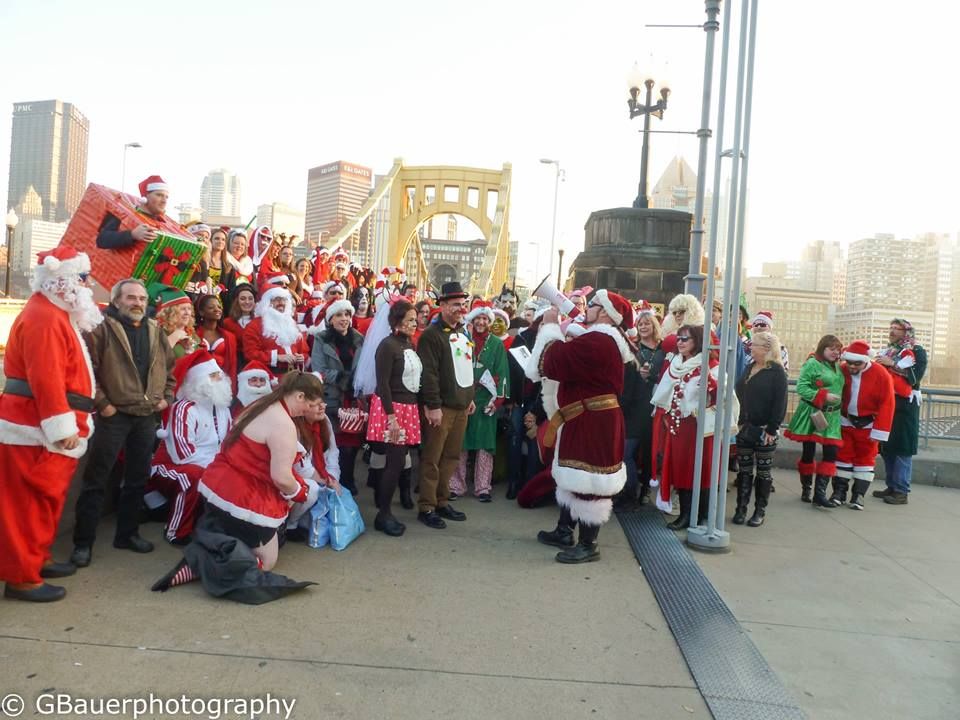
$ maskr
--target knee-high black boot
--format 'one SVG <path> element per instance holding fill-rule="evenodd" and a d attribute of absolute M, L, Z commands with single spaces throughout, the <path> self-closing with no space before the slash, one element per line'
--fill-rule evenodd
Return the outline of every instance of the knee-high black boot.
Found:
<path fill-rule="evenodd" d="M 411 488 L 412 468 L 404 468 L 401 473 L 398 481 L 399 493 L 399 499 L 402 507 L 407 510 L 413 509 L 414 505 L 411 494 Z"/>
<path fill-rule="evenodd" d="M 753 482 L 752 474 L 741 471 L 738 475 L 737 484 L 737 501 L 735 513 L 732 519 L 733 524 L 741 525 L 745 522 L 751 498 Z"/>
<path fill-rule="evenodd" d="M 561 506 L 561 511 L 556 528 L 552 531 L 540 531 L 537 536 L 538 541 L 544 544 L 556 547 L 565 548 L 569 548 L 574 545 L 573 530 L 575 525 L 569 508 Z"/>
<path fill-rule="evenodd" d="M 690 519 L 690 514 L 692 506 L 692 490 L 677 490 L 680 508 L 680 514 L 677 519 L 668 525 L 671 530 L 678 531 L 686 529 L 689 525 Z"/>
<path fill-rule="evenodd" d="M 746 524 L 751 527 L 758 527 L 763 524 L 765 517 L 765 510 L 768 504 L 770 491 L 772 483 L 772 478 L 768 475 L 762 475 L 758 472 L 756 479 L 756 496 L 754 513 Z"/>
<path fill-rule="evenodd" d="M 826 490 L 831 479 L 829 476 L 818 474 L 815 480 L 813 503 L 814 507 L 818 507 L 827 509 L 834 508 L 828 499 L 826 495 Z"/>
<path fill-rule="evenodd" d="M 570 564 L 576 564 L 595 561 L 600 559 L 600 555 L 597 549 L 597 539 L 601 525 L 588 525 L 581 521 L 579 525 L 579 541 L 574 547 L 564 550 L 557 554 L 556 559 L 559 563 Z"/>
<path fill-rule="evenodd" d="M 846 504 L 847 494 L 849 484 L 849 480 L 844 477 L 835 476 L 832 481 L 833 492 L 829 499 L 832 506 L 837 507 Z"/>

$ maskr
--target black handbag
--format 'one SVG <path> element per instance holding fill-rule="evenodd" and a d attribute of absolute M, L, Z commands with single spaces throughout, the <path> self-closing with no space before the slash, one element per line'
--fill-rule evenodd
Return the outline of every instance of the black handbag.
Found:
<path fill-rule="evenodd" d="M 748 423 L 740 430 L 736 438 L 737 444 L 748 445 L 760 445 L 765 431 L 765 426 L 755 425 Z"/>

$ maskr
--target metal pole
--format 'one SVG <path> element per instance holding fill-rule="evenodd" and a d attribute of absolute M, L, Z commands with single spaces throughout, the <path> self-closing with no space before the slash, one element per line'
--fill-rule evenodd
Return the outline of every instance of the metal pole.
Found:
<path fill-rule="evenodd" d="M 557 220 L 558 198 L 558 194 L 560 175 L 560 165 L 558 161 L 553 162 L 556 166 L 555 185 L 555 189 L 553 209 L 551 240 L 548 273 L 552 265 L 552 260 L 555 250 L 556 226 Z"/>
<path fill-rule="evenodd" d="M 647 171 L 649 151 L 650 117 L 649 109 L 651 104 L 652 96 L 653 80 L 648 79 L 643 82 L 646 88 L 645 99 L 645 106 L 648 111 L 644 113 L 644 122 L 642 136 L 641 172 L 638 190 L 638 194 L 633 204 L 634 208 L 645 209 L 649 207 L 649 202 L 647 192 Z"/>
<path fill-rule="evenodd" d="M 744 242 L 747 183 L 750 155 L 750 139 L 752 120 L 752 96 L 756 40 L 756 16 L 758 4 L 757 0 L 751 0 L 745 88 L 743 136 L 742 141 L 743 154 L 738 197 L 738 214 L 737 231 L 734 246 L 734 275 L 730 284 L 730 302 L 726 307 L 738 309 L 741 285 Z M 736 381 L 736 345 L 738 312 L 730 310 L 728 325 L 725 330 L 732 342 L 728 342 L 728 366 L 727 371 L 729 387 L 725 400 L 725 414 L 722 427 L 725 437 L 729 437 L 733 423 L 733 400 Z M 725 520 L 726 492 L 726 472 L 722 476 L 722 485 L 715 482 L 717 495 L 716 510 L 712 517 L 718 528 L 723 529 Z"/>
<path fill-rule="evenodd" d="M 6 265 L 5 272 L 5 285 L 4 287 L 5 297 L 10 298 L 11 267 L 12 255 L 12 244 L 14 231 L 13 227 L 8 226 L 7 229 Z"/>
<path fill-rule="evenodd" d="M 729 54 L 730 21 L 731 15 L 728 5 L 728 12 L 724 13 L 721 53 L 720 84 L 718 102 L 717 129 L 717 140 L 715 144 L 714 173 L 714 181 L 711 213 L 713 219 L 710 230 L 707 282 L 707 296 L 704 304 L 712 313 L 712 305 L 715 295 L 716 278 L 713 269 L 717 264 L 718 226 L 717 220 L 719 213 L 722 176 L 723 142 L 725 126 L 725 111 Z M 695 526 L 699 511 L 699 493 L 702 483 L 702 469 L 704 437 L 703 425 L 706 412 L 707 393 L 700 393 L 697 419 L 698 425 L 695 452 L 691 521 Z M 705 377 L 709 371 L 708 353 L 704 352 L 701 365 L 701 377 Z M 709 348 L 709 333 L 704 334 L 704 348 Z"/>
<path fill-rule="evenodd" d="M 125 144 L 124 147 L 123 153 L 122 172 L 120 190 L 121 192 L 125 192 L 125 182 L 126 160 L 129 144 Z"/>
<path fill-rule="evenodd" d="M 705 277 L 701 270 L 701 258 L 703 251 L 703 224 L 708 147 L 711 130 L 709 130 L 715 37 L 719 24 L 717 17 L 719 10 L 720 0 L 705 0 L 707 19 L 703 26 L 706 36 L 703 91 L 700 129 L 696 132 L 699 139 L 699 153 L 693 229 L 690 240 L 690 257 L 688 274 L 685 278 L 685 293 L 699 298 L 703 296 Z"/>
<path fill-rule="evenodd" d="M 562 292 L 563 288 L 562 277 L 562 269 L 563 263 L 564 249 L 560 248 L 558 252 L 559 254 L 559 263 L 557 275 L 557 289 Z"/>

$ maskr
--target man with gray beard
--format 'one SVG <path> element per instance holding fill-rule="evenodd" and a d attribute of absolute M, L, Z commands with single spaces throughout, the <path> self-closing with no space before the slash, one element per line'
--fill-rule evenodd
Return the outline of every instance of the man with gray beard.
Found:
<path fill-rule="evenodd" d="M 249 361 L 257 361 L 268 367 L 274 375 L 279 376 L 291 369 L 303 369 L 310 356 L 310 350 L 303 335 L 294 318 L 292 297 L 287 289 L 282 287 L 272 287 L 262 292 L 255 311 L 256 317 L 247 325 L 242 338 L 243 355 Z"/>
<path fill-rule="evenodd" d="M 80 494 L 77 501 L 72 562 L 78 567 L 88 567 L 109 479 L 121 449 L 124 453 L 124 478 L 118 502 L 114 547 L 141 553 L 152 552 L 153 544 L 139 536 L 139 515 L 156 439 L 156 414 L 166 409 L 173 400 L 173 352 L 155 321 L 145 317 L 147 291 L 142 279 L 128 278 L 118 282 L 111 290 L 111 303 L 105 311 L 103 323 L 85 336 L 96 382 L 95 406 L 97 411 L 97 431 L 88 456 Z"/>
<path fill-rule="evenodd" d="M 210 353 L 201 349 L 180 359 L 173 371 L 177 382 L 176 401 L 165 415 L 164 424 L 157 434 L 163 441 L 154 456 L 151 479 L 146 489 L 145 501 L 152 510 L 169 501 L 170 506 L 165 534 L 167 541 L 175 545 L 185 545 L 189 542 L 200 508 L 198 485 L 206 466 L 212 462 L 232 424 L 230 408 L 232 397 L 231 383 Z"/>

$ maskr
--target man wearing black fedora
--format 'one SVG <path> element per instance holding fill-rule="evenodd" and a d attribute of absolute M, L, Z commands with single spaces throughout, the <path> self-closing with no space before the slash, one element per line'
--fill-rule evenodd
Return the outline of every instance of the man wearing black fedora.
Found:
<path fill-rule="evenodd" d="M 419 520 L 430 528 L 441 529 L 446 526 L 444 520 L 463 521 L 467 516 L 449 505 L 449 481 L 459 462 L 468 417 L 474 410 L 473 345 L 465 331 L 462 321 L 468 295 L 458 281 L 442 284 L 439 300 L 440 316 L 424 332 L 418 342 L 417 350 L 423 366 L 421 382 L 421 402 L 424 407 L 424 439 L 421 451 L 421 474 L 419 486 Z"/>

